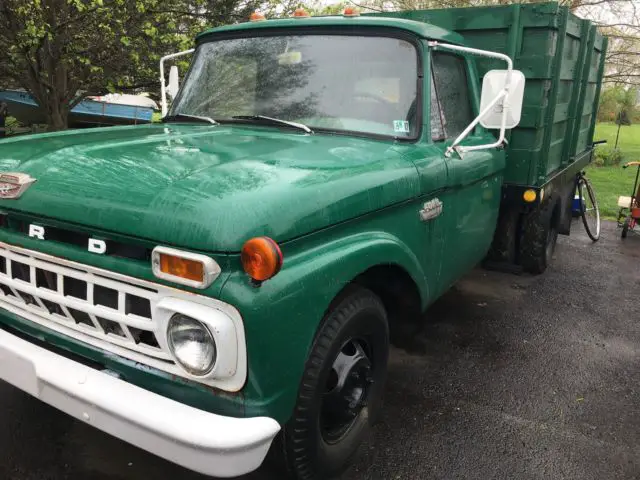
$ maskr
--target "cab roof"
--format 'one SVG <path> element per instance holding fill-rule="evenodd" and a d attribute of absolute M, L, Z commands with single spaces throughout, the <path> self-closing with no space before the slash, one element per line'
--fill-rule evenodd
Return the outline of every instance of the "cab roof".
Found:
<path fill-rule="evenodd" d="M 221 34 L 246 31 L 248 37 L 255 31 L 283 28 L 290 29 L 294 28 L 307 29 L 327 27 L 351 31 L 355 28 L 376 28 L 396 29 L 410 33 L 422 38 L 456 44 L 463 44 L 463 38 L 456 33 L 428 23 L 398 18 L 379 16 L 362 16 L 350 17 L 339 15 L 334 16 L 328 16 L 293 18 L 267 20 L 254 22 L 248 22 L 223 26 L 210 29 L 203 32 L 197 36 L 197 41 L 202 41 L 206 37 Z"/>

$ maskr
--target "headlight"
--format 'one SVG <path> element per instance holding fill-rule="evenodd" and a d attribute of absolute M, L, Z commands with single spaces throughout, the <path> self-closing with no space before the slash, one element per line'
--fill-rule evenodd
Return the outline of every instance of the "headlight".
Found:
<path fill-rule="evenodd" d="M 185 370 L 193 375 L 200 376 L 206 375 L 213 369 L 217 355 L 215 341 L 210 331 L 204 324 L 197 320 L 181 314 L 175 314 L 169 321 L 167 331 L 167 337 L 169 346 L 176 360 Z"/>

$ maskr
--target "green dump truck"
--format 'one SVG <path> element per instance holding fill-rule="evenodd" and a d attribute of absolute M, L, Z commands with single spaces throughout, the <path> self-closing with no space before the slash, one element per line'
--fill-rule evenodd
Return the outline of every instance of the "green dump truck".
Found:
<path fill-rule="evenodd" d="M 569 233 L 571 204 L 579 171 L 589 162 L 606 42 L 589 23 L 553 3 L 472 9 L 420 11 L 358 17 L 351 9 L 340 16 L 310 18 L 301 10 L 292 19 L 266 20 L 256 13 L 250 22 L 208 30 L 197 38 L 191 66 L 178 90 L 175 69 L 161 89 L 174 97 L 162 124 L 51 133 L 0 140 L 0 377 L 45 402 L 112 435 L 193 470 L 222 478 L 258 469 L 270 450 L 274 465 L 296 479 L 327 478 L 343 470 L 381 412 L 390 341 L 400 345 L 428 306 L 485 257 L 537 273 L 546 269 L 557 233 Z"/>

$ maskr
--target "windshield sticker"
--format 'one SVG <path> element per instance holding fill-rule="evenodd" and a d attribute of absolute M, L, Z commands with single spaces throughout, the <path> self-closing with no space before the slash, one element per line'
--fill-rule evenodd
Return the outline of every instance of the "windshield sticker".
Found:
<path fill-rule="evenodd" d="M 288 51 L 277 56 L 279 65 L 284 66 L 288 66 L 300 64 L 302 61 L 302 52 L 298 51 Z"/>
<path fill-rule="evenodd" d="M 409 133 L 410 131 L 409 121 L 398 120 L 394 120 L 393 122 L 394 132 L 397 133 Z"/>

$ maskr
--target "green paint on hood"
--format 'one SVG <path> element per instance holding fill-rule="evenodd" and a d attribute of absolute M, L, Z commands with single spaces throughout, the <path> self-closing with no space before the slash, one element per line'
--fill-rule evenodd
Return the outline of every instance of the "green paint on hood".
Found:
<path fill-rule="evenodd" d="M 166 124 L 72 131 L 11 139 L 0 142 L 0 171 L 26 172 L 38 180 L 17 200 L 1 200 L 0 207 L 110 232 L 142 238 L 165 244 L 212 252 L 238 252 L 245 240 L 257 235 L 269 235 L 279 243 L 419 195 L 419 186 L 415 166 L 399 153 L 393 142 L 333 135 L 308 135 L 271 128 L 236 126 L 205 126 L 181 124 Z"/>

